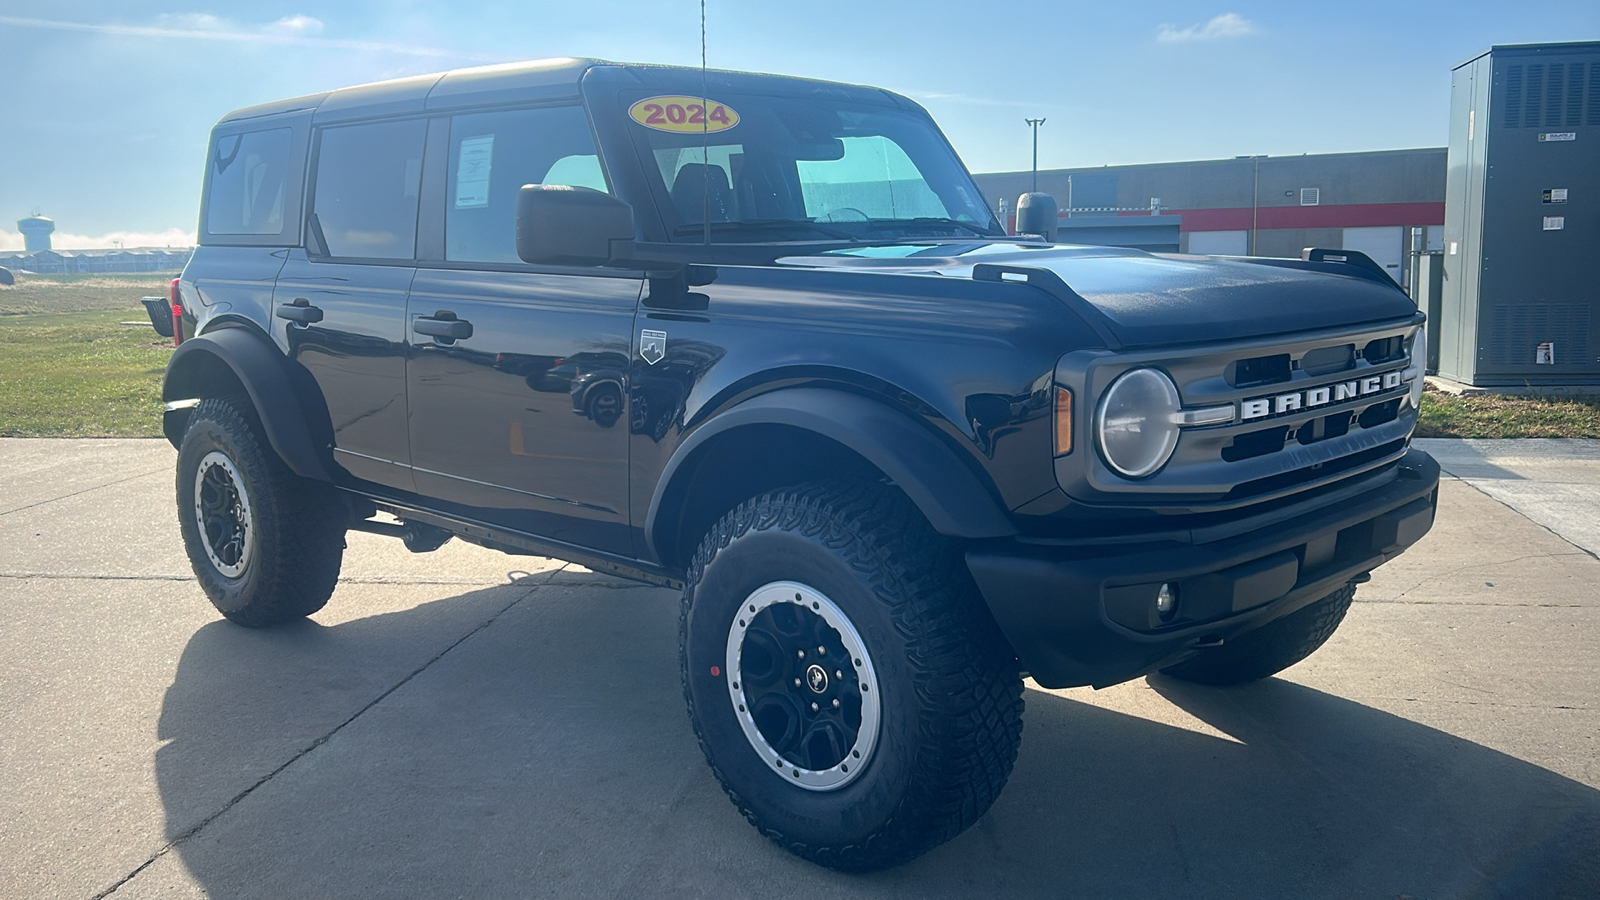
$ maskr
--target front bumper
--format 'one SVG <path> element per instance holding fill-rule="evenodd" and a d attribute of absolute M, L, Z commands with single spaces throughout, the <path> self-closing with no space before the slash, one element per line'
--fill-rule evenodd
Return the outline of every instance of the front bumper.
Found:
<path fill-rule="evenodd" d="M 1430 530 L 1436 509 L 1439 466 L 1427 453 L 1412 449 L 1398 464 L 1391 479 L 1363 493 L 1332 503 L 1308 503 L 1305 511 L 1252 531 L 1207 542 L 1118 545 L 1043 544 L 1015 541 L 973 548 L 966 553 L 968 567 L 997 621 L 1012 644 L 1024 669 L 1043 687 L 1108 686 L 1175 663 L 1203 649 L 1216 646 L 1303 607 L 1400 554 Z M 1162 583 L 1178 584 L 1179 606 L 1172 620 L 1164 623 L 1155 612 L 1154 599 Z"/>

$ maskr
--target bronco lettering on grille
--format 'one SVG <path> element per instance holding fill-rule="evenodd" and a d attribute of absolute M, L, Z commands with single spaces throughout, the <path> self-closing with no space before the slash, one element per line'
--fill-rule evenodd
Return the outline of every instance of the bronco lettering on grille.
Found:
<path fill-rule="evenodd" d="M 1243 400 L 1240 404 L 1240 420 L 1245 421 L 1273 417 L 1374 396 L 1404 388 L 1403 372 L 1397 370 L 1381 374 L 1302 390 Z"/>

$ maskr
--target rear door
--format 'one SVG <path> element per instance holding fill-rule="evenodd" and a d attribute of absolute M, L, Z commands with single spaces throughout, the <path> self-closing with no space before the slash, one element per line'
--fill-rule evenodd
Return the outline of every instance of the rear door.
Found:
<path fill-rule="evenodd" d="M 322 392 L 332 429 L 335 461 L 357 479 L 400 491 L 413 491 L 405 400 L 406 296 L 414 276 L 417 221 L 426 120 L 414 119 L 326 127 L 316 132 L 305 249 L 291 250 L 278 278 L 273 299 L 275 325 L 285 328 L 289 354 L 311 372 Z"/>
<path fill-rule="evenodd" d="M 418 491 L 454 514 L 586 547 L 622 553 L 629 551 L 626 376 L 633 319 L 643 282 L 641 272 L 527 266 L 516 255 L 514 223 L 517 195 L 523 184 L 565 184 L 608 190 L 583 108 L 572 105 L 462 114 L 434 120 L 430 137 L 423 252 L 408 304 L 410 443 Z"/>

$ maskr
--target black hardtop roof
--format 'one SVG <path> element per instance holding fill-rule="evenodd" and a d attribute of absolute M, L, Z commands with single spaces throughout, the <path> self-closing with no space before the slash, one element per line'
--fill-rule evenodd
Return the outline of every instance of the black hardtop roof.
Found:
<path fill-rule="evenodd" d="M 702 70 L 689 67 L 617 63 L 591 58 L 557 58 L 467 68 L 365 84 L 253 106 L 228 113 L 218 125 L 282 113 L 313 111 L 317 122 L 324 122 L 508 103 L 549 101 L 579 98 L 580 83 L 592 73 L 610 87 L 636 86 L 678 90 L 697 90 L 703 76 L 709 89 L 757 91 L 873 102 L 880 104 L 913 107 L 913 102 L 884 90 L 797 77 L 722 70 Z"/>

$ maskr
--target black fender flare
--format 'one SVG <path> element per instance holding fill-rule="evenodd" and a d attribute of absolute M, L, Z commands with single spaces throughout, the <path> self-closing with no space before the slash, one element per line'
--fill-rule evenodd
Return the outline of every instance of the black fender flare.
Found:
<path fill-rule="evenodd" d="M 783 425 L 809 431 L 838 443 L 864 458 L 897 485 L 940 534 L 960 538 L 979 539 L 1011 536 L 1017 532 L 1001 504 L 979 478 L 944 442 L 906 413 L 856 394 L 823 388 L 791 388 L 760 395 L 717 414 L 690 435 L 670 457 L 653 491 L 644 531 L 652 552 L 659 552 L 655 538 L 659 519 L 681 471 L 697 450 L 716 437 L 742 427 L 754 425 Z"/>
<path fill-rule="evenodd" d="M 272 449 L 297 476 L 328 482 L 335 481 L 327 439 L 318 444 L 307 414 L 305 391 L 296 388 L 311 378 L 307 372 L 298 380 L 291 370 L 292 364 L 271 341 L 248 328 L 232 327 L 213 330 L 185 340 L 169 359 L 163 386 L 163 400 L 168 404 L 163 423 L 164 434 L 175 447 L 181 442 L 190 407 L 172 405 L 199 397 L 174 374 L 202 362 L 200 357 L 209 357 L 228 368 L 241 384 L 254 407 Z M 322 409 L 320 392 L 314 392 L 317 405 Z"/>

